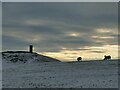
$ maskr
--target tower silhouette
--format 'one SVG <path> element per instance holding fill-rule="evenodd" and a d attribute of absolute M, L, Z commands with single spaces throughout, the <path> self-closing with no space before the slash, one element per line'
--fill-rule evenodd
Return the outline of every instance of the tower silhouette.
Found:
<path fill-rule="evenodd" d="M 32 53 L 33 51 L 33 45 L 29 45 L 29 52 Z"/>

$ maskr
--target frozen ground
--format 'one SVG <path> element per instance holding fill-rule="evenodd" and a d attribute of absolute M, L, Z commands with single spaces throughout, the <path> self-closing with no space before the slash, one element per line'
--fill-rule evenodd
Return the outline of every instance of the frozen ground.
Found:
<path fill-rule="evenodd" d="M 117 60 L 105 61 L 94 61 L 86 62 L 88 61 L 82 62 L 45 62 L 39 63 L 35 62 L 25 63 L 16 63 L 6 62 L 4 59 L 3 61 L 3 84 L 3 88 L 118 88 L 118 62 Z"/>

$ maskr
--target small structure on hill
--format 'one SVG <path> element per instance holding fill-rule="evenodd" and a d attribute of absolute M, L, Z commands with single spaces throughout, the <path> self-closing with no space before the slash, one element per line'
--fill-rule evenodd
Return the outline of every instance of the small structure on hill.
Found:
<path fill-rule="evenodd" d="M 33 53 L 33 45 L 29 45 L 29 52 L 32 53 Z"/>

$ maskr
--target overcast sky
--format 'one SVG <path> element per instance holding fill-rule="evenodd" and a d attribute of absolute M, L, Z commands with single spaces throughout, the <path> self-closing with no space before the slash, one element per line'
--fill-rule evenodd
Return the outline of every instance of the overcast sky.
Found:
<path fill-rule="evenodd" d="M 117 58 L 118 51 L 117 53 L 118 41 L 118 3 L 102 2 L 104 3 L 84 3 L 80 2 L 72 3 L 51 3 L 53 2 L 49 3 L 48 2 L 44 3 L 41 2 L 37 3 L 33 2 L 29 3 L 9 3 L 7 2 L 2 4 L 3 6 L 2 11 L 3 9 L 3 17 L 2 15 L 3 23 L 2 21 L 3 27 L 3 32 L 2 36 L 3 40 L 3 51 L 10 50 L 27 50 L 28 45 L 33 44 L 34 46 L 34 50 L 39 53 L 59 59 L 66 60 L 75 60 L 77 56 L 81 56 L 86 59 L 95 58 L 103 58 L 104 54 L 109 54 L 116 58 Z M 92 57 L 90 56 L 93 55 Z"/>

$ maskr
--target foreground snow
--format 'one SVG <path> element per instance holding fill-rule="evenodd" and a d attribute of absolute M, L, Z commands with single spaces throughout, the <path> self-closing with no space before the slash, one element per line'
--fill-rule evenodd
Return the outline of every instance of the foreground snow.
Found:
<path fill-rule="evenodd" d="M 118 86 L 118 61 L 114 60 L 115 61 L 103 61 L 79 62 L 53 62 L 35 63 L 14 63 L 3 61 L 3 88 L 117 88 Z"/>

